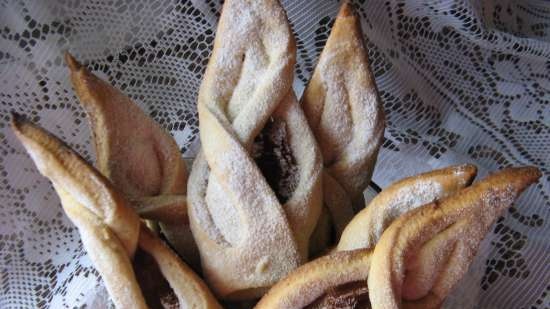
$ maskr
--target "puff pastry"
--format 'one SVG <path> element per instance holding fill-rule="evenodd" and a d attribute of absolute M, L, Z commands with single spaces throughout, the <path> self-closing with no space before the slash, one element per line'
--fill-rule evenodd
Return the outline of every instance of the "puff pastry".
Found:
<path fill-rule="evenodd" d="M 394 183 L 383 190 L 371 201 L 367 207 L 357 214 L 346 227 L 337 246 L 338 251 L 366 248 L 373 248 L 388 225 L 401 215 L 415 208 L 453 194 L 471 184 L 478 170 L 475 166 L 467 164 L 449 167 L 432 171 L 403 179 Z"/>
<path fill-rule="evenodd" d="M 491 225 L 513 202 L 524 189 L 540 177 L 540 173 L 535 167 L 508 168 L 490 176 L 450 196 L 407 212 L 391 223 L 373 249 L 360 249 L 336 252 L 313 261 L 302 266 L 272 288 L 257 304 L 257 309 L 276 308 L 371 308 L 375 309 L 418 308 L 427 309 L 439 307 L 452 288 L 465 273 L 473 258 L 479 244 Z"/>
<path fill-rule="evenodd" d="M 117 89 L 97 77 L 76 61 L 70 54 L 66 53 L 65 58 L 70 70 L 71 80 L 77 95 L 90 120 L 97 158 L 96 164 L 100 172 L 104 175 L 123 193 L 136 202 L 136 209 L 142 217 L 158 221 L 162 232 L 169 242 L 184 259 L 195 267 L 199 264 L 198 253 L 190 231 L 187 215 L 186 189 L 187 171 L 177 145 L 173 138 L 161 128 L 130 99 Z"/>
<path fill-rule="evenodd" d="M 166 307 L 191 308 L 221 308 L 206 286 L 196 274 L 179 259 L 175 253 L 145 227 L 124 196 L 118 193 L 108 180 L 59 140 L 45 131 L 15 116 L 12 123 L 13 130 L 34 161 L 39 171 L 51 181 L 60 198 L 64 211 L 78 229 L 84 246 L 101 276 L 112 300 L 117 308 L 162 308 Z"/>
<path fill-rule="evenodd" d="M 199 93 L 198 106 L 202 149 L 194 163 L 188 186 L 189 216 L 192 230 L 199 248 L 204 273 L 213 290 L 223 299 L 247 299 L 259 297 L 272 285 L 306 260 L 309 240 L 321 210 L 321 156 L 303 113 L 291 88 L 295 61 L 295 44 L 285 13 L 276 0 L 251 1 L 230 0 L 225 2 L 219 23 L 213 50 Z"/>
<path fill-rule="evenodd" d="M 324 204 L 330 213 L 337 240 L 344 228 L 354 215 L 354 207 L 357 212 L 364 207 L 363 192 L 369 184 L 376 160 L 379 148 L 383 140 L 384 126 L 384 114 L 370 66 L 359 19 L 354 13 L 350 4 L 346 2 L 342 6 L 311 78 L 301 100 L 306 116 L 322 152 L 325 171 L 323 177 Z"/>

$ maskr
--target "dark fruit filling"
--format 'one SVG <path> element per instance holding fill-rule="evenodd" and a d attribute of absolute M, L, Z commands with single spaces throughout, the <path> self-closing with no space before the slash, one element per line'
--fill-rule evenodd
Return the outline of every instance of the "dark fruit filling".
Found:
<path fill-rule="evenodd" d="M 286 125 L 283 121 L 270 118 L 270 119 L 255 140 L 252 149 L 252 156 L 268 183 L 275 193 L 280 203 L 283 204 L 289 200 L 296 188 L 299 176 L 297 166 L 289 145 L 289 138 Z"/>
<path fill-rule="evenodd" d="M 162 274 L 158 265 L 153 257 L 146 252 L 138 248 L 135 254 L 133 264 L 134 272 L 148 307 L 152 309 L 166 309 L 179 308 L 179 302 L 172 288 Z"/>
<path fill-rule="evenodd" d="M 340 308 L 359 309 L 371 309 L 367 285 L 367 281 L 356 281 L 354 282 L 347 283 L 331 289 L 317 299 L 311 304 L 305 307 L 305 309 L 311 309 L 332 308 L 336 309 Z"/>

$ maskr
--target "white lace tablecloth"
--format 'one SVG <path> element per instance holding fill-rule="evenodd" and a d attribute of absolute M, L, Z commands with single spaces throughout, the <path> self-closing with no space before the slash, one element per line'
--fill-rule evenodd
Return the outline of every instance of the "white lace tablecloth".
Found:
<path fill-rule="evenodd" d="M 525 192 L 515 205 L 493 228 L 471 270 L 446 304 L 446 308 L 550 308 L 550 77 L 550 3 L 542 0 L 429 1 L 411 0 L 357 0 L 358 13 L 362 20 L 373 68 L 387 117 L 386 137 L 373 179 L 382 187 L 404 176 L 455 163 L 474 162 L 480 169 L 480 178 L 490 171 L 513 165 L 536 165 L 544 171 L 541 181 Z M 100 307 L 108 300 L 99 278 L 82 247 L 77 231 L 63 213 L 56 195 L 48 181 L 40 175 L 9 129 L 9 111 L 22 113 L 65 140 L 89 161 L 94 159 L 89 127 L 69 82 L 68 72 L 62 60 L 62 51 L 69 50 L 98 74 L 135 99 L 146 112 L 173 133 L 185 156 L 192 156 L 198 146 L 196 99 L 198 89 L 211 49 L 221 5 L 220 0 L 90 1 L 67 0 L 33 1 L 2 0 L 0 4 L 0 308 L 47 308 Z M 296 36 L 298 49 L 295 88 L 300 95 L 326 39 L 339 5 L 335 0 L 311 1 L 283 1 Z"/>

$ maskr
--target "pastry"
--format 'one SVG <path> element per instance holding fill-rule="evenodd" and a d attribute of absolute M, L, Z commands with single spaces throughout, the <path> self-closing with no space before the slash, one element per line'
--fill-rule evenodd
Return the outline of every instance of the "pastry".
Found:
<path fill-rule="evenodd" d="M 187 262 L 196 267 L 199 263 L 197 250 L 190 231 L 187 215 L 186 191 L 187 171 L 175 140 L 148 116 L 129 98 L 106 82 L 98 78 L 75 60 L 70 54 L 66 53 L 65 58 L 70 70 L 71 80 L 80 102 L 87 114 L 90 121 L 97 157 L 97 169 L 112 182 L 115 187 L 136 203 L 140 216 L 159 222 L 162 233 L 173 247 Z"/>
<path fill-rule="evenodd" d="M 108 180 L 59 140 L 43 130 L 15 116 L 12 125 L 14 131 L 34 161 L 39 171 L 51 181 L 60 198 L 65 213 L 77 227 L 84 246 L 104 282 L 111 298 L 117 308 L 159 308 L 170 307 L 193 308 L 221 308 L 206 286 L 196 274 L 179 259 L 177 255 L 143 225 L 127 199 L 114 188 Z"/>
<path fill-rule="evenodd" d="M 272 288 L 257 304 L 256 309 L 277 308 L 371 308 L 375 309 L 420 308 L 425 309 L 438 308 L 456 283 L 465 273 L 472 261 L 479 244 L 491 225 L 513 202 L 522 191 L 540 177 L 540 172 L 535 167 L 523 167 L 519 168 L 509 168 L 493 174 L 481 181 L 452 195 L 422 206 L 403 214 L 390 224 L 374 248 L 334 252 L 302 266 Z"/>
<path fill-rule="evenodd" d="M 472 165 L 458 165 L 432 171 L 403 179 L 394 183 L 383 190 L 371 201 L 367 207 L 357 214 L 346 227 L 337 246 L 338 251 L 366 248 L 373 248 L 388 225 L 401 215 L 415 208 L 453 194 L 471 184 L 476 174 L 477 168 Z"/>
<path fill-rule="evenodd" d="M 308 243 L 321 211 L 321 156 L 303 113 L 292 90 L 293 72 L 295 61 L 295 43 L 284 11 L 276 0 L 249 1 L 243 0 L 229 0 L 224 3 L 213 49 L 199 93 L 198 106 L 202 149 L 193 165 L 188 187 L 189 216 L 191 227 L 199 248 L 203 270 L 208 282 L 218 296 L 225 299 L 250 299 L 259 297 L 273 284 L 307 260 Z"/>
<path fill-rule="evenodd" d="M 354 208 L 357 212 L 364 207 L 363 193 L 369 184 L 376 160 L 379 148 L 383 140 L 384 126 L 384 114 L 370 66 L 359 19 L 354 13 L 350 4 L 345 2 L 341 8 L 312 76 L 301 99 L 304 112 L 321 150 L 324 163 L 323 185 L 324 205 L 328 208 L 334 227 L 337 241 L 343 229 L 354 215 Z"/>
<path fill-rule="evenodd" d="M 372 249 L 360 249 L 349 251 L 337 252 L 321 257 L 303 265 L 278 283 L 260 300 L 254 309 L 283 308 L 290 308 L 297 309 L 306 308 L 310 309 L 325 308 L 370 308 L 369 296 L 366 281 L 370 267 Z"/>
<path fill-rule="evenodd" d="M 383 234 L 375 248 L 371 262 L 375 267 L 371 267 L 368 280 L 370 298 L 374 309 L 405 308 L 420 308 L 424 309 L 439 308 L 453 287 L 466 272 L 474 257 L 481 241 L 493 223 L 515 200 L 526 187 L 536 181 L 542 175 L 536 167 L 521 167 L 509 168 L 493 174 L 454 195 L 413 210 L 394 221 Z"/>

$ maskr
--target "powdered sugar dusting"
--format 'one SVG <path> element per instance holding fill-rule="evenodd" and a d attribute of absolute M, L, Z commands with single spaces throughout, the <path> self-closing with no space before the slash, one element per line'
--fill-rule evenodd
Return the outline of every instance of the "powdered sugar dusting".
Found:
<path fill-rule="evenodd" d="M 210 211 L 212 219 L 217 229 L 223 236 L 225 240 L 231 244 L 236 245 L 238 242 L 241 235 L 242 226 L 238 217 L 235 206 L 232 202 L 232 200 L 228 198 L 228 195 L 217 181 L 210 181 L 207 187 L 205 199 Z"/>
<path fill-rule="evenodd" d="M 255 138 L 276 111 L 285 110 L 292 95 L 292 70 L 295 58 L 290 30 L 279 2 L 271 0 L 259 1 L 232 0 L 225 3 L 213 52 L 199 95 L 199 108 L 200 133 L 204 155 L 200 156 L 192 172 L 203 177 L 191 177 L 196 182 L 190 182 L 191 225 L 196 236 L 213 235 L 216 240 L 223 238 L 230 244 L 224 242 L 198 241 L 205 273 L 213 288 L 222 295 L 245 289 L 266 288 L 298 266 L 301 260 L 297 244 L 283 208 L 251 156 L 252 144 Z M 272 156 L 280 163 L 284 173 L 292 174 L 293 165 L 280 147 L 274 147 Z M 268 139 L 278 146 L 285 146 L 283 131 L 277 130 Z M 291 195 L 283 183 L 278 183 L 284 194 Z M 309 207 L 306 200 L 300 207 Z"/>
<path fill-rule="evenodd" d="M 338 17 L 325 47 L 321 55 L 312 80 L 305 92 L 304 103 L 310 114 L 310 122 L 322 150 L 325 166 L 329 169 L 331 174 L 345 189 L 354 198 L 360 195 L 368 184 L 372 171 L 372 167 L 382 140 L 384 128 L 384 119 L 381 105 L 367 59 L 367 55 L 355 17 L 347 15 Z M 319 87 L 324 90 L 323 97 L 319 98 L 316 92 Z M 319 100 L 323 100 L 322 107 L 318 108 Z"/>
<path fill-rule="evenodd" d="M 517 196 L 517 189 L 511 185 L 507 185 L 507 186 L 499 190 L 495 189 L 488 190 L 482 193 L 481 198 L 481 202 L 483 206 L 479 208 L 483 222 L 487 228 L 501 215 L 503 211 L 511 206 L 515 200 Z"/>
<path fill-rule="evenodd" d="M 403 187 L 398 190 L 390 202 L 389 201 L 379 217 L 380 220 L 373 220 L 372 224 L 374 224 L 373 230 L 375 231 L 376 239 L 379 239 L 382 233 L 391 222 L 401 215 L 413 209 L 429 203 L 439 198 L 443 195 L 443 187 L 439 182 L 432 180 L 422 180 L 416 182 L 412 185 Z"/>

